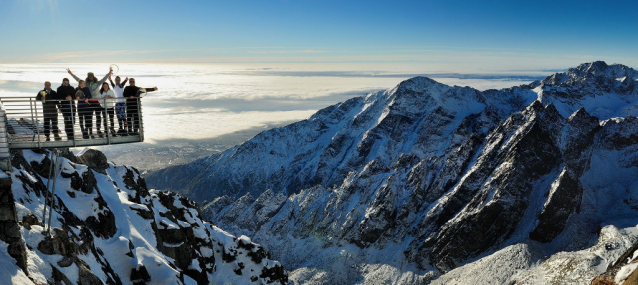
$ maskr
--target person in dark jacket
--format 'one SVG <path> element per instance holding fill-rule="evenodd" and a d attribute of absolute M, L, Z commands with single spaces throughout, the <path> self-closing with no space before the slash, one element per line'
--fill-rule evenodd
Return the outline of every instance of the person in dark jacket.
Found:
<path fill-rule="evenodd" d="M 44 89 L 38 92 L 36 99 L 42 101 L 44 124 L 44 134 L 46 138 L 46 141 L 50 141 L 50 133 L 53 132 L 56 141 L 61 139 L 58 133 L 57 120 L 57 111 L 58 97 L 57 92 L 51 89 L 51 83 L 47 81 L 44 84 Z"/>
<path fill-rule="evenodd" d="M 88 100 L 92 98 L 91 93 L 88 87 L 86 87 L 84 80 L 79 80 L 79 84 L 76 89 L 75 98 L 78 102 L 77 106 L 78 110 L 78 115 L 81 129 L 84 139 L 94 138 L 92 131 L 92 115 L 93 111 Z"/>
<path fill-rule="evenodd" d="M 140 120 L 138 109 L 139 107 L 138 103 L 139 103 L 140 94 L 143 93 L 150 92 L 158 90 L 158 87 L 148 88 L 143 88 L 135 86 L 135 79 L 130 77 L 129 82 L 129 86 L 126 86 L 123 92 L 123 97 L 126 98 L 126 105 L 127 123 L 128 133 L 134 134 L 138 134 L 139 130 Z"/>
<path fill-rule="evenodd" d="M 75 104 L 73 98 L 75 95 L 75 88 L 69 84 L 69 78 L 64 78 L 61 87 L 60 85 L 57 89 L 58 96 L 62 99 L 61 100 L 58 105 L 58 107 L 62 112 L 64 120 L 65 128 L 66 135 L 68 140 L 74 139 L 74 135 L 75 109 Z"/>

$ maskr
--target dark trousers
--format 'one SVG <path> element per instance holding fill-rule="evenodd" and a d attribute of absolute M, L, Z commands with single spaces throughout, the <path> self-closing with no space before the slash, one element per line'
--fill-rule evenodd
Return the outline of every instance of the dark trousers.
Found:
<path fill-rule="evenodd" d="M 82 131 L 83 135 L 91 134 L 92 132 L 92 116 L 93 110 L 92 108 L 87 106 L 86 107 L 82 106 L 84 107 L 78 107 L 78 115 L 80 120 L 80 124 Z"/>
<path fill-rule="evenodd" d="M 65 132 L 69 140 L 74 139 L 74 128 L 76 109 L 75 105 L 73 101 L 62 101 L 59 105 L 59 109 L 61 110 L 65 127 Z"/>
<path fill-rule="evenodd" d="M 127 100 L 126 110 L 127 120 L 127 124 L 128 132 L 133 132 L 137 133 L 139 129 L 141 123 L 139 114 L 138 109 L 137 101 L 129 102 Z"/>
<path fill-rule="evenodd" d="M 102 122 L 104 122 L 105 129 L 107 125 L 106 122 L 106 117 L 103 118 L 102 113 L 104 112 L 104 108 L 100 105 L 97 103 L 92 103 L 92 111 L 95 115 L 96 119 L 96 127 L 98 132 L 101 130 Z"/>
<path fill-rule="evenodd" d="M 57 113 L 55 117 L 50 115 L 44 117 L 44 135 L 48 138 L 52 131 L 54 135 L 58 135 L 58 126 Z"/>
<path fill-rule="evenodd" d="M 113 108 L 107 108 L 106 111 L 108 115 L 110 123 L 110 129 L 113 130 L 114 128 L 114 121 L 115 109 Z M 105 119 L 105 130 L 106 128 L 106 117 Z"/>
<path fill-rule="evenodd" d="M 74 112 L 68 111 L 63 111 L 63 115 L 65 127 L 65 132 L 67 136 L 68 139 L 73 139 L 74 137 L 74 123 L 75 119 L 74 116 Z"/>

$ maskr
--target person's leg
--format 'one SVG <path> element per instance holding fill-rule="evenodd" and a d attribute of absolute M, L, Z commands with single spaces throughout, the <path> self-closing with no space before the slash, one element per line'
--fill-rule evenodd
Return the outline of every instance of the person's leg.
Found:
<path fill-rule="evenodd" d="M 134 124 L 133 125 L 133 131 L 134 133 L 138 133 L 139 132 L 140 120 L 139 114 L 136 109 L 136 111 L 133 115 Z"/>
<path fill-rule="evenodd" d="M 45 115 L 43 122 L 44 134 L 45 136 L 47 141 L 49 140 L 50 130 L 50 118 L 46 116 Z"/>
<path fill-rule="evenodd" d="M 96 125 L 97 133 L 100 134 L 101 134 L 102 116 L 102 114 L 101 107 L 96 106 L 93 110 L 95 114 L 96 121 Z"/>
<path fill-rule="evenodd" d="M 127 131 L 128 133 L 132 133 L 133 129 L 133 117 L 134 111 L 128 103 L 127 105 L 126 113 L 127 117 Z"/>
<path fill-rule="evenodd" d="M 125 104 L 123 103 L 118 102 L 115 106 L 115 112 L 117 117 L 118 123 L 118 133 L 122 133 L 124 128 L 124 121 L 126 120 L 125 109 Z"/>
<path fill-rule="evenodd" d="M 114 136 L 116 133 L 114 127 L 115 126 L 114 122 L 114 118 L 115 112 L 114 108 L 108 108 L 107 111 L 109 118 L 110 123 L 109 127 L 110 127 L 109 129 Z"/>
<path fill-rule="evenodd" d="M 74 136 L 73 131 L 73 115 L 70 110 L 64 110 L 63 112 L 63 116 L 65 128 L 65 132 L 68 140 L 72 140 Z"/>
<path fill-rule="evenodd" d="M 88 135 L 91 136 L 93 135 L 92 129 L 93 125 L 92 116 L 93 118 L 93 109 L 91 108 L 86 108 L 85 119 L 85 128 L 87 132 Z"/>
<path fill-rule="evenodd" d="M 82 135 L 85 140 L 87 137 L 87 133 L 85 125 L 85 120 L 84 107 L 79 107 L 78 110 L 78 115 L 79 123 Z"/>
<path fill-rule="evenodd" d="M 58 140 L 60 139 L 59 135 L 58 122 L 58 116 L 56 112 L 55 115 L 52 115 L 51 122 L 51 130 L 54 135 L 55 139 Z"/>

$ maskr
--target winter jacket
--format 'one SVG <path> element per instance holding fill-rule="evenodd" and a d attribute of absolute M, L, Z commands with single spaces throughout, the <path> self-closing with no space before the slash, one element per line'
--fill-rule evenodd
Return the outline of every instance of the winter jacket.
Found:
<path fill-rule="evenodd" d="M 59 98 L 57 92 L 51 89 L 47 90 L 43 89 L 37 93 L 36 100 L 42 101 L 43 113 L 45 118 L 49 118 L 57 116 L 57 109 L 56 107 L 58 103 Z"/>
<path fill-rule="evenodd" d="M 84 88 L 77 87 L 76 90 L 76 94 L 75 99 L 79 99 L 78 102 L 78 108 L 86 108 L 90 107 L 90 104 L 83 101 L 83 99 L 91 99 L 92 97 L 91 93 L 88 87 L 84 87 Z M 78 97 L 77 92 L 80 91 L 82 92 L 82 96 L 80 97 Z"/>
<path fill-rule="evenodd" d="M 111 98 L 115 98 L 116 95 L 114 93 L 112 89 L 109 89 L 108 91 L 101 93 L 102 92 L 98 92 L 97 97 L 93 97 L 95 98 L 100 99 L 106 98 L 106 96 L 110 96 Z M 105 103 L 104 107 L 109 109 L 114 107 L 115 100 L 111 99 L 108 99 L 104 100 L 99 100 L 100 103 L 104 102 Z"/>
<path fill-rule="evenodd" d="M 137 103 L 138 99 L 136 99 L 140 97 L 140 91 L 141 87 L 133 86 L 129 85 L 124 88 L 123 95 L 126 99 L 127 110 L 133 110 L 137 108 Z M 147 90 L 146 91 L 146 92 L 150 92 L 155 91 L 154 87 L 152 88 L 143 88 Z M 134 99 L 130 99 L 131 96 L 136 98 Z"/>
<path fill-rule="evenodd" d="M 114 97 L 119 98 L 123 98 L 121 99 L 117 99 L 116 102 L 119 103 L 125 103 L 126 100 L 123 97 L 123 90 L 128 80 L 128 78 L 119 84 L 115 84 L 109 77 L 109 79 L 111 86 L 113 89 L 116 96 Z"/>
<path fill-rule="evenodd" d="M 75 96 L 75 89 L 73 86 L 69 85 L 68 86 L 60 85 L 57 89 L 57 93 L 60 100 L 64 100 L 58 103 L 58 107 L 65 113 L 68 113 L 75 109 L 75 104 L 73 100 L 69 101 L 66 100 L 66 97 L 69 96 L 72 98 L 76 97 Z"/>

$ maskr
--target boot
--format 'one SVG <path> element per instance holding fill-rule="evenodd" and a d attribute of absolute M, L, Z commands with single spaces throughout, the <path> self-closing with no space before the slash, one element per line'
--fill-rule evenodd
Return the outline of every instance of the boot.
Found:
<path fill-rule="evenodd" d="M 88 134 L 91 139 L 95 139 L 95 136 L 93 135 L 92 128 L 88 128 Z"/>
<path fill-rule="evenodd" d="M 56 133 L 55 135 L 54 133 L 54 139 L 55 141 L 59 141 L 62 140 L 60 136 L 58 136 L 60 135 Z"/>

